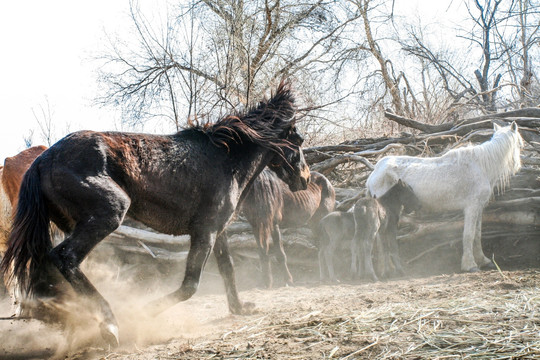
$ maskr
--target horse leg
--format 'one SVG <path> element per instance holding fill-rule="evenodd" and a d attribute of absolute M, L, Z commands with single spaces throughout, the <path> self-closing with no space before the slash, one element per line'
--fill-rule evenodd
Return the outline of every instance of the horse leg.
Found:
<path fill-rule="evenodd" d="M 375 264 L 376 270 L 376 274 L 379 274 L 379 277 L 388 278 L 390 273 L 388 254 L 388 249 L 385 248 L 384 243 L 378 236 L 377 240 L 374 245 L 374 249 L 376 254 L 375 258 L 377 259 L 376 266 Z"/>
<path fill-rule="evenodd" d="M 175 291 L 158 299 L 151 302 L 147 305 L 149 313 L 153 316 L 155 316 L 181 301 L 185 301 L 194 295 L 198 288 L 202 272 L 205 265 L 214 245 L 215 238 L 215 234 L 210 233 L 208 229 L 195 229 L 190 235 L 191 241 L 186 263 L 184 278 L 180 287 Z"/>
<path fill-rule="evenodd" d="M 327 264 L 325 258 L 325 252 L 326 248 L 329 244 L 330 239 L 327 234 L 325 229 L 322 225 L 319 230 L 320 231 L 318 245 L 318 257 L 320 277 L 320 281 L 323 282 L 327 279 L 328 271 Z"/>
<path fill-rule="evenodd" d="M 373 266 L 372 256 L 374 243 L 377 240 L 378 234 L 373 234 L 373 236 L 368 236 L 364 238 L 363 245 L 363 253 L 364 261 L 363 259 L 364 267 L 364 275 L 368 277 L 371 281 L 379 281 L 375 273 Z"/>
<path fill-rule="evenodd" d="M 361 240 L 359 235 L 356 231 L 355 234 L 352 239 L 350 248 L 351 250 L 351 264 L 350 271 L 351 275 L 353 278 L 357 278 L 360 274 L 360 261 L 359 254 L 360 242 Z"/>
<path fill-rule="evenodd" d="M 274 254 L 276 258 L 278 265 L 279 271 L 282 272 L 282 275 L 285 280 L 285 284 L 292 286 L 293 284 L 293 278 L 288 268 L 286 254 L 284 250 L 281 234 L 280 230 L 279 225 L 275 224 L 272 231 L 272 237 L 273 241 L 272 245 Z"/>
<path fill-rule="evenodd" d="M 106 178 L 97 177 L 92 179 L 91 186 L 79 187 L 78 192 L 67 199 L 62 199 L 78 220 L 69 235 L 48 253 L 49 262 L 45 262 L 44 271 L 46 277 L 57 278 L 57 275 L 53 273 L 53 264 L 68 282 L 76 293 L 88 297 L 97 306 L 103 317 L 100 325 L 101 335 L 110 345 L 118 345 L 118 325 L 109 304 L 97 290 L 80 269 L 80 264 L 92 249 L 104 238 L 115 230 L 122 222 L 131 202 L 127 194 L 111 180 Z"/>
<path fill-rule="evenodd" d="M 214 249 L 214 255 L 217 261 L 219 271 L 224 281 L 227 297 L 230 312 L 234 314 L 248 314 L 252 312 L 254 307 L 254 303 L 242 303 L 239 297 L 235 280 L 234 268 L 228 245 L 228 240 L 224 231 L 217 237 Z"/>
<path fill-rule="evenodd" d="M 334 260 L 334 256 L 336 249 L 337 245 L 335 239 L 331 239 L 329 243 L 324 250 L 324 259 L 327 265 L 328 273 L 328 275 L 330 282 L 337 282 L 337 279 L 335 275 Z"/>
<path fill-rule="evenodd" d="M 327 279 L 328 271 L 327 265 L 325 259 L 325 246 L 320 245 L 318 251 L 319 272 L 320 274 L 320 281 L 323 282 Z"/>
<path fill-rule="evenodd" d="M 273 279 L 271 267 L 271 260 L 269 252 L 270 230 L 266 224 L 262 224 L 253 230 L 256 238 L 258 252 L 261 268 L 264 286 L 264 287 L 268 289 L 272 288 L 273 284 Z"/>
<path fill-rule="evenodd" d="M 473 207 L 464 209 L 464 220 L 463 243 L 463 252 L 461 264 L 461 270 L 465 272 L 475 272 L 480 271 L 474 259 L 473 252 L 473 246 L 477 229 L 477 224 L 479 220 L 481 220 L 480 216 L 482 211 L 476 207 Z"/>
<path fill-rule="evenodd" d="M 473 252 L 474 258 L 476 262 L 481 268 L 486 269 L 490 269 L 492 270 L 496 268 L 492 261 L 488 258 L 485 255 L 482 248 L 481 238 L 482 220 L 482 212 L 479 216 L 475 229 L 475 234 L 473 246 Z"/>
<path fill-rule="evenodd" d="M 49 257 L 52 262 L 77 293 L 91 299 L 97 306 L 104 318 L 100 325 L 101 335 L 110 345 L 118 345 L 119 341 L 118 334 L 118 325 L 109 304 L 97 290 L 80 269 L 79 265 L 89 252 L 93 249 L 95 245 L 118 227 L 122 221 L 123 215 L 110 213 L 103 217 L 94 217 L 78 223 L 75 227 L 71 235 L 67 237 L 64 241 L 50 251 Z"/>
<path fill-rule="evenodd" d="M 400 276 L 404 275 L 404 270 L 402 266 L 401 259 L 399 253 L 399 246 L 397 240 L 397 224 L 396 227 L 392 226 L 386 229 L 386 232 L 384 241 L 388 247 L 388 253 L 391 260 L 394 265 L 396 274 Z"/>

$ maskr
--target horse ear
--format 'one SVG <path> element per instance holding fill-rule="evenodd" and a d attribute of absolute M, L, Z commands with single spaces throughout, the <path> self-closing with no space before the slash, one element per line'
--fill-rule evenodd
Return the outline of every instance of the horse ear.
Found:
<path fill-rule="evenodd" d="M 494 131 L 499 131 L 497 130 L 501 129 L 501 126 L 497 125 L 499 124 L 493 123 L 493 127 Z"/>
<path fill-rule="evenodd" d="M 511 130 L 515 132 L 519 131 L 518 130 L 518 126 L 516 122 L 514 120 L 511 125 Z"/>

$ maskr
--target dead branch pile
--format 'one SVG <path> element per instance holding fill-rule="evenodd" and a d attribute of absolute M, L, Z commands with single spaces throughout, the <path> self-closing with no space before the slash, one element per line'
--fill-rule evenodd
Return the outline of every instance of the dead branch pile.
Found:
<path fill-rule="evenodd" d="M 353 205 L 350 199 L 362 192 L 367 178 L 377 160 L 387 155 L 438 156 L 452 148 L 471 143 L 476 144 L 489 140 L 493 132 L 493 124 L 506 125 L 513 121 L 519 125 L 521 134 L 526 143 L 522 156 L 523 169 L 512 179 L 505 192 L 496 195 L 484 212 L 482 236 L 486 254 L 494 254 L 497 262 L 507 265 L 519 263 L 523 266 L 540 266 L 540 179 L 540 133 L 540 108 L 527 108 L 518 110 L 482 116 L 451 123 L 428 125 L 387 112 L 385 117 L 407 129 L 400 137 L 369 139 L 365 138 L 337 145 L 312 147 L 305 150 L 305 155 L 311 169 L 325 174 L 337 188 L 338 209 L 343 210 Z M 400 225 L 400 240 L 402 256 L 407 264 L 412 267 L 426 268 L 423 260 L 441 251 L 448 259 L 449 270 L 439 263 L 440 268 L 430 270 L 436 273 L 458 269 L 461 247 L 460 242 L 463 229 L 463 218 L 460 213 L 441 214 L 405 217 Z M 169 261 L 184 261 L 189 245 L 189 237 L 172 237 L 124 226 L 110 237 L 122 251 L 138 253 L 142 256 Z M 311 243 L 311 233 L 305 229 L 285 231 L 284 239 L 290 265 L 308 266 L 311 272 L 317 272 L 317 251 Z M 231 246 L 238 260 L 258 258 L 250 225 L 240 218 L 228 228 Z"/>

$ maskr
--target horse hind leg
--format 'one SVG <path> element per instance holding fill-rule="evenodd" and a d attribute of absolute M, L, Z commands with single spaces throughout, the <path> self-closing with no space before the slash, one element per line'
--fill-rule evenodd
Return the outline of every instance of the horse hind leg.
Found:
<path fill-rule="evenodd" d="M 118 332 L 118 325 L 109 304 L 97 290 L 79 268 L 80 264 L 97 243 L 107 236 L 119 226 L 130 203 L 129 198 L 122 192 L 115 201 L 115 206 L 100 206 L 95 212 L 76 224 L 72 233 L 62 242 L 50 251 L 49 256 L 52 262 L 77 293 L 91 299 L 97 306 L 104 318 L 100 325 L 102 337 L 111 345 L 118 345 L 119 341 Z"/>
<path fill-rule="evenodd" d="M 274 256 L 276 257 L 277 262 L 279 271 L 282 277 L 285 281 L 285 285 L 292 286 L 293 284 L 293 278 L 289 270 L 287 263 L 287 257 L 284 249 L 280 230 L 279 225 L 275 224 L 272 230 L 272 236 L 273 242 L 272 244 Z"/>
<path fill-rule="evenodd" d="M 240 300 L 237 289 L 235 278 L 234 268 L 228 245 L 227 235 L 223 232 L 217 236 L 216 243 L 214 247 L 214 254 L 217 261 L 219 271 L 224 281 L 229 308 L 232 314 L 248 314 L 252 312 L 255 307 L 253 303 L 242 303 Z"/>
<path fill-rule="evenodd" d="M 258 255 L 261 267 L 262 276 L 262 280 L 264 287 L 268 289 L 272 288 L 273 284 L 273 280 L 271 264 L 271 258 L 269 253 L 271 230 L 270 232 L 270 228 L 267 224 L 263 224 L 254 229 L 254 233 L 256 238 Z"/>

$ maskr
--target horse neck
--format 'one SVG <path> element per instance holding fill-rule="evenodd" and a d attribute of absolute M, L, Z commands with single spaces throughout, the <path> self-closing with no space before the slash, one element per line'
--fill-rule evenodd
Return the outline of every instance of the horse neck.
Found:
<path fill-rule="evenodd" d="M 401 190 L 394 186 L 387 192 L 382 196 L 376 200 L 378 201 L 380 205 L 384 207 L 388 214 L 392 214 L 392 218 L 398 218 L 401 211 L 402 203 L 400 193 Z"/>
<path fill-rule="evenodd" d="M 237 182 L 239 188 L 241 192 L 239 203 L 242 203 L 256 179 L 266 166 L 273 155 L 271 151 L 258 146 L 254 146 L 255 149 L 249 149 L 243 152 L 235 162 L 233 166 L 233 176 Z"/>
<path fill-rule="evenodd" d="M 492 187 L 495 186 L 504 188 L 507 184 L 511 175 L 515 174 L 521 166 L 521 163 L 518 155 L 517 162 L 514 156 L 514 152 L 517 151 L 516 147 L 516 143 L 512 137 L 512 133 L 508 133 L 490 140 L 480 145 L 469 148 L 465 148 L 459 153 L 461 156 L 460 160 L 466 156 L 465 151 L 470 150 L 480 166 L 484 171 L 488 178 Z"/>

